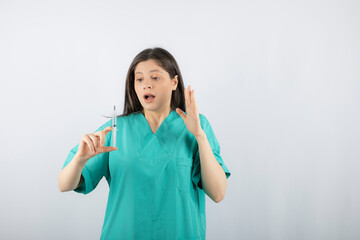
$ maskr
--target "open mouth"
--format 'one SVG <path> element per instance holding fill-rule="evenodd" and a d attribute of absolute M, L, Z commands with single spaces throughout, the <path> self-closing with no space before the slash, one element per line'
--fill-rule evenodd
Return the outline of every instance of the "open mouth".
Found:
<path fill-rule="evenodd" d="M 152 102 L 154 100 L 155 96 L 151 94 L 146 94 L 144 95 L 145 101 L 146 102 Z"/>

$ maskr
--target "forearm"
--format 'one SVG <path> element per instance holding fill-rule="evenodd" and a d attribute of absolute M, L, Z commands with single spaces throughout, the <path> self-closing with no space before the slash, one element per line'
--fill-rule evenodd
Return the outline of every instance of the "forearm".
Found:
<path fill-rule="evenodd" d="M 224 198 L 227 184 L 227 181 L 225 173 L 223 169 L 217 161 L 214 155 L 205 133 L 202 131 L 199 135 L 195 136 L 198 142 L 200 161 L 202 186 L 205 192 L 210 198 L 216 202 L 220 202 Z"/>
<path fill-rule="evenodd" d="M 63 168 L 58 178 L 58 185 L 59 189 L 61 192 L 70 191 L 75 189 L 82 183 L 81 178 L 81 173 L 86 163 L 85 159 L 81 159 L 75 154 L 74 158 Z"/>

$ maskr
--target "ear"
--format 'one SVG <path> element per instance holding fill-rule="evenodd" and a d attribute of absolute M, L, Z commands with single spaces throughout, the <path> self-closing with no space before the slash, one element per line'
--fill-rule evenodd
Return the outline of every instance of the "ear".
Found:
<path fill-rule="evenodd" d="M 173 81 L 173 90 L 176 90 L 177 89 L 178 79 L 178 75 L 174 75 L 176 76 L 174 77 L 172 83 Z"/>

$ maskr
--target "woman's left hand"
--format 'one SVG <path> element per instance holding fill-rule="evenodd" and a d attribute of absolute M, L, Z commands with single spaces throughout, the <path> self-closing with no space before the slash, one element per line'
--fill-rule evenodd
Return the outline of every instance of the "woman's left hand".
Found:
<path fill-rule="evenodd" d="M 194 94 L 194 90 L 191 90 L 191 86 L 187 86 L 189 87 L 185 89 L 186 115 L 180 108 L 176 108 L 176 111 L 180 116 L 183 120 L 188 130 L 196 137 L 202 134 L 203 133 L 203 129 L 201 127 L 198 109 L 195 100 Z"/>

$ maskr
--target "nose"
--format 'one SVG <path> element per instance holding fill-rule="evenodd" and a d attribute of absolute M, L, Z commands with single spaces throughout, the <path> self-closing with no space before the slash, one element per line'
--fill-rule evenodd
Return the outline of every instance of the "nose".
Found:
<path fill-rule="evenodd" d="M 143 89 L 152 88 L 152 81 L 150 80 L 144 80 Z"/>

